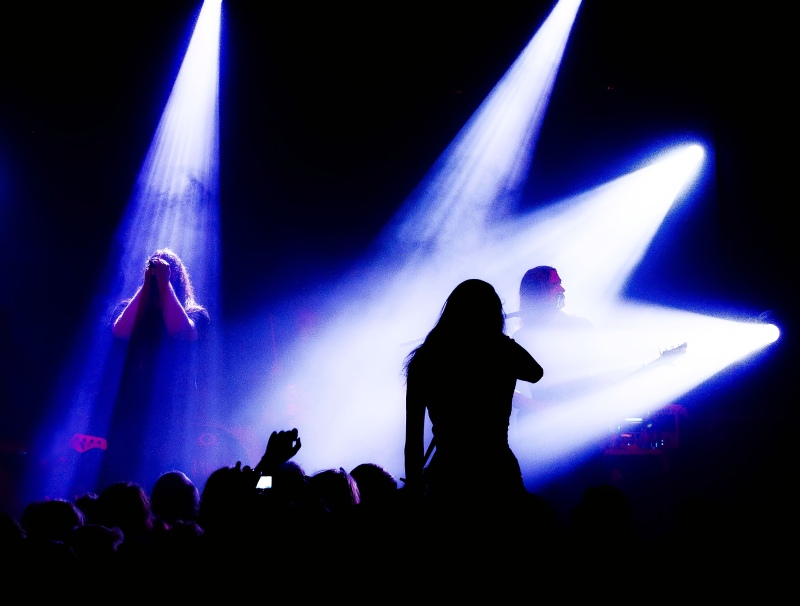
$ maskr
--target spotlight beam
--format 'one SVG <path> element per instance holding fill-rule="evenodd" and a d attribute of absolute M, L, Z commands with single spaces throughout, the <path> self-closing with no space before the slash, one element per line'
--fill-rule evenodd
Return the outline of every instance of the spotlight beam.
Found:
<path fill-rule="evenodd" d="M 168 247 L 185 252 L 182 256 L 189 266 L 197 268 L 192 277 L 195 287 L 213 307 L 217 303 L 218 273 L 218 71 L 221 0 L 206 0 L 201 7 L 184 59 L 142 168 L 124 218 L 116 234 L 114 250 L 104 276 L 111 276 L 107 283 L 100 284 L 77 344 L 56 388 L 47 418 L 40 426 L 34 440 L 36 453 L 51 464 L 43 475 L 35 473 L 25 480 L 29 501 L 46 497 L 72 498 L 71 490 L 94 490 L 93 484 L 78 486 L 78 469 L 86 463 L 70 457 L 74 435 L 104 436 L 108 428 L 109 410 L 115 398 L 122 371 L 119 359 L 112 357 L 112 337 L 108 322 L 110 312 L 119 301 L 133 293 L 142 282 L 144 259 L 157 248 Z M 219 355 L 211 344 L 212 357 Z"/>
<path fill-rule="evenodd" d="M 580 4 L 580 0 L 561 0 L 511 67 L 417 186 L 379 238 L 392 255 L 399 249 L 409 255 L 408 263 L 414 263 L 418 256 L 437 251 L 467 251 L 480 241 L 483 230 L 491 216 L 505 213 L 517 204 L 557 72 Z"/>
<path fill-rule="evenodd" d="M 253 405 L 242 410 L 239 425 L 260 425 L 265 436 L 276 426 L 295 426 L 306 439 L 297 459 L 307 470 L 356 465 L 367 460 L 378 461 L 398 476 L 403 475 L 404 407 L 403 359 L 434 325 L 442 304 L 454 286 L 466 278 L 480 278 L 494 284 L 508 311 L 518 309 L 518 283 L 527 268 L 544 263 L 557 266 L 568 282 L 568 306 L 598 324 L 596 374 L 615 379 L 515 430 L 526 476 L 535 481 L 553 460 L 564 463 L 607 433 L 609 417 L 656 409 L 733 363 L 769 345 L 769 338 L 747 339 L 749 327 L 683 311 L 629 305 L 619 300 L 619 290 L 646 253 L 652 239 L 675 204 L 687 196 L 703 168 L 704 152 L 699 146 L 684 146 L 648 159 L 630 173 L 527 216 L 513 217 L 564 48 L 580 3 L 572 0 L 559 3 L 524 51 L 415 188 L 376 241 L 375 255 L 331 287 L 314 312 L 326 319 L 311 342 L 298 340 L 288 353 L 287 384 L 256 386 Z M 683 366 L 632 376 L 634 370 L 659 357 L 660 351 L 687 341 L 690 349 Z M 736 346 L 715 350 L 705 346 L 719 325 L 735 337 Z M 271 410 L 264 411 L 263 401 L 273 402 Z"/>

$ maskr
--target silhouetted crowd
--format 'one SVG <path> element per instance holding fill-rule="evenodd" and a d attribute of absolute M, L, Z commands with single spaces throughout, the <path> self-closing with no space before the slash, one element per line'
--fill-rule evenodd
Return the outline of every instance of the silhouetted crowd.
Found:
<path fill-rule="evenodd" d="M 151 488 L 120 480 L 105 487 L 99 494 L 87 493 L 70 500 L 56 499 L 28 503 L 19 520 L 7 512 L 1 517 L 0 549 L 8 579 L 35 579 L 24 586 L 29 595 L 67 595 L 82 588 L 116 587 L 120 599 L 132 592 L 165 584 L 178 595 L 208 598 L 217 589 L 270 601 L 270 595 L 374 600 L 389 600 L 424 591 L 436 597 L 491 599 L 515 593 L 573 597 L 653 583 L 674 588 L 674 575 L 707 587 L 741 567 L 742 538 L 730 529 L 708 501 L 688 502 L 676 515 L 671 531 L 654 544 L 641 534 L 632 505 L 625 492 L 609 483 L 587 486 L 567 519 L 560 518 L 547 499 L 529 492 L 517 499 L 492 499 L 492 477 L 464 487 L 462 501 L 436 502 L 419 493 L 408 493 L 402 483 L 377 463 L 364 463 L 348 471 L 338 467 L 308 474 L 291 458 L 300 446 L 296 430 L 274 432 L 262 460 L 252 468 L 239 462 L 213 471 L 201 489 L 178 469 L 162 474 Z M 260 477 L 271 476 L 270 488 L 256 488 Z"/>

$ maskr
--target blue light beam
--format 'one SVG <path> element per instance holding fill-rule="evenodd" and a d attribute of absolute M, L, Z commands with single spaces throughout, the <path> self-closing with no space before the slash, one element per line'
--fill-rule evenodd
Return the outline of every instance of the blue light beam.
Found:
<path fill-rule="evenodd" d="M 195 289 L 207 307 L 214 309 L 218 300 L 218 216 L 218 73 L 221 0 L 206 0 L 201 7 L 184 59 L 137 181 L 125 217 L 115 237 L 116 245 L 84 323 L 71 357 L 65 365 L 46 419 L 41 424 L 34 439 L 33 461 L 25 489 L 28 500 L 47 498 L 73 498 L 75 491 L 95 490 L 94 478 L 86 476 L 87 461 L 98 450 L 107 430 L 109 400 L 113 400 L 122 370 L 111 358 L 112 340 L 108 313 L 120 300 L 133 294 L 141 282 L 144 260 L 156 249 L 169 247 L 177 251 L 190 268 Z M 217 357 L 216 344 L 212 342 L 210 369 L 214 368 L 213 358 Z"/>

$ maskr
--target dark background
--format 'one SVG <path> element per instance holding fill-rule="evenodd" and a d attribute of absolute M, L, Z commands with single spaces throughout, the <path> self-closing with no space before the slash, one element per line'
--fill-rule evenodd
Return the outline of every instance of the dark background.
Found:
<path fill-rule="evenodd" d="M 526 206 L 532 207 L 581 190 L 623 170 L 618 162 L 664 141 L 698 138 L 708 142 L 716 171 L 693 210 L 682 215 L 682 241 L 660 241 L 627 287 L 632 295 L 729 308 L 748 316 L 769 310 L 784 332 L 774 352 L 686 396 L 705 399 L 706 417 L 696 423 L 698 466 L 715 476 L 781 492 L 792 471 L 790 451 L 794 432 L 793 331 L 793 184 L 788 181 L 796 160 L 792 75 L 795 69 L 788 20 L 718 2 L 647 3 L 632 0 L 584 1 L 570 37 L 534 157 Z M 554 5 L 550 2 L 469 4 L 450 2 L 363 6 L 340 4 L 278 6 L 253 0 L 223 1 L 220 97 L 220 201 L 222 212 L 222 326 L 289 299 L 299 303 L 360 258 L 374 237 L 518 55 Z M 0 245 L 5 264 L 0 301 L 0 391 L 4 453 L 24 448 L 50 398 L 62 366 L 70 356 L 136 178 L 167 99 L 200 6 L 198 2 L 177 1 L 118 4 L 15 3 L 0 22 Z M 290 325 L 297 320 L 284 314 L 277 319 Z"/>

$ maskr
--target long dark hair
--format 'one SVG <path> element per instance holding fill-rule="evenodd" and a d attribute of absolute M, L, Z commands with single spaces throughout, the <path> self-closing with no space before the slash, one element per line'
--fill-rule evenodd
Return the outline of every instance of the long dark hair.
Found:
<path fill-rule="evenodd" d="M 426 337 L 424 341 L 407 356 L 404 365 L 404 375 L 408 375 L 409 367 L 419 352 L 435 349 L 459 346 L 466 341 L 477 339 L 494 334 L 502 334 L 505 329 L 505 315 L 502 302 L 492 285 L 480 279 L 468 279 L 457 286 L 448 297 L 442 308 L 438 321 Z"/>

